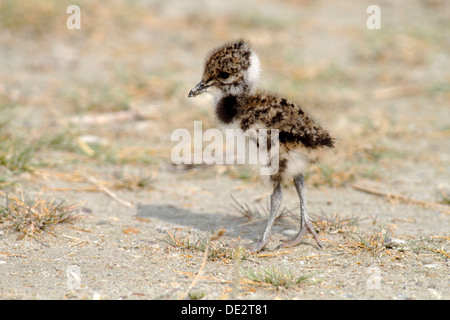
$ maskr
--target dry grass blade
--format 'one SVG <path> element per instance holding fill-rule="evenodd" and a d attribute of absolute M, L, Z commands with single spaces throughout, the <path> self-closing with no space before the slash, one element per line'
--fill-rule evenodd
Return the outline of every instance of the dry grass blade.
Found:
<path fill-rule="evenodd" d="M 230 195 L 234 203 L 232 205 L 242 216 L 248 220 L 248 221 L 240 225 L 241 226 L 252 223 L 264 220 L 269 216 L 269 210 L 259 203 L 259 208 L 255 205 L 253 209 L 246 203 L 241 204 L 231 193 Z M 289 217 L 295 220 L 299 219 L 293 211 L 288 209 L 284 207 L 274 221 L 278 221 L 285 217 Z"/>
<path fill-rule="evenodd" d="M 386 250 L 386 245 L 385 239 L 390 238 L 392 230 L 384 231 L 386 224 L 385 224 L 376 232 L 368 234 L 361 232 L 353 232 L 349 234 L 352 239 L 347 245 L 347 247 L 357 250 L 369 251 L 373 255 L 377 256 Z"/>
<path fill-rule="evenodd" d="M 179 233 L 173 233 L 169 230 L 165 230 L 165 237 L 160 240 L 164 242 L 175 248 L 188 249 L 195 248 L 197 245 L 198 241 L 196 242 L 191 242 L 189 238 L 188 237 L 184 238 L 181 238 Z"/>
<path fill-rule="evenodd" d="M 143 118 L 138 111 L 134 110 L 126 110 L 122 111 L 116 111 L 114 112 L 91 115 L 76 116 L 69 119 L 72 124 L 80 126 L 97 126 L 104 125 L 110 123 L 118 123 L 131 121 Z"/>
<path fill-rule="evenodd" d="M 341 217 L 339 214 L 329 215 L 323 212 L 322 211 L 321 215 L 314 215 L 312 216 L 314 223 L 319 229 L 325 233 L 345 233 L 353 230 L 360 222 L 360 218 L 351 216 Z"/>
<path fill-rule="evenodd" d="M 198 236 L 192 240 L 188 237 L 183 237 L 177 232 L 172 233 L 171 231 L 165 230 L 165 237 L 160 240 L 166 243 L 175 248 L 183 249 L 188 250 L 194 250 L 202 252 L 208 251 L 208 259 L 214 261 L 220 259 L 226 260 L 230 260 L 234 257 L 236 248 L 232 246 L 227 245 L 222 241 L 213 241 L 217 240 L 213 234 L 211 237 L 205 236 Z"/>
<path fill-rule="evenodd" d="M 450 257 L 449 253 L 448 253 L 442 248 L 437 248 L 425 247 L 425 249 L 426 249 L 437 254 L 442 256 L 446 258 L 446 259 L 450 259 Z"/>
<path fill-rule="evenodd" d="M 16 198 L 12 198 L 6 197 L 6 206 L 0 206 L 0 224 L 9 229 L 19 232 L 25 235 L 33 236 L 51 226 L 62 223 L 70 223 L 77 219 L 80 215 L 74 214 L 77 204 L 67 204 L 63 201 L 58 202 L 54 200 L 47 201 L 42 199 L 37 198 L 31 201 L 23 201 Z"/>
<path fill-rule="evenodd" d="M 260 212 L 256 209 L 252 210 L 247 203 L 245 203 L 241 204 L 231 193 L 230 195 L 234 203 L 232 205 L 234 208 L 246 218 L 250 221 L 255 219 L 259 219 L 263 218 L 263 217 Z"/>
<path fill-rule="evenodd" d="M 257 256 L 258 258 L 265 257 L 280 255 L 284 254 L 288 254 L 292 252 L 292 250 L 288 250 L 290 251 L 281 251 L 269 253 L 259 254 Z"/>
<path fill-rule="evenodd" d="M 114 193 L 109 189 L 100 183 L 98 180 L 91 176 L 87 174 L 82 174 L 86 179 L 95 185 L 102 191 L 109 196 L 119 203 L 128 207 L 132 208 L 135 206 L 132 203 L 127 201 L 120 198 Z"/>
<path fill-rule="evenodd" d="M 386 248 L 383 244 L 384 242 L 382 237 L 379 233 L 369 234 L 357 233 L 353 233 L 351 238 L 355 241 L 352 243 L 354 248 L 358 248 L 370 251 L 371 253 L 376 254 L 384 250 Z"/>
<path fill-rule="evenodd" d="M 206 245 L 202 260 L 202 262 L 197 274 L 188 288 L 182 296 L 181 294 L 180 300 L 185 299 L 186 297 L 195 285 L 200 278 L 206 263 L 211 242 L 216 240 L 223 236 L 225 234 L 225 230 L 223 229 L 219 229 L 210 236 Z"/>
<path fill-rule="evenodd" d="M 419 205 L 427 208 L 436 210 L 446 214 L 450 214 L 450 207 L 445 205 L 420 200 L 411 198 L 405 196 L 388 193 L 372 188 L 365 187 L 353 184 L 351 186 L 355 189 L 361 191 L 372 194 L 385 197 L 385 198 L 403 202 L 408 203 Z"/>
<path fill-rule="evenodd" d="M 439 246 L 436 242 L 435 244 L 433 239 L 431 239 L 425 244 L 417 246 L 414 250 L 418 250 L 423 249 L 431 252 L 438 255 L 438 256 L 442 257 L 447 260 L 450 259 L 450 257 L 449 253 L 445 250 L 443 246 Z M 448 237 L 442 237 L 438 236 L 434 238 L 437 239 L 441 238 L 444 242 L 448 241 Z"/>
<path fill-rule="evenodd" d="M 248 280 L 254 283 L 265 284 L 269 284 L 277 288 L 282 287 L 289 288 L 296 285 L 306 281 L 310 276 L 302 276 L 298 277 L 290 270 L 281 270 L 276 268 L 272 266 L 273 267 L 262 268 L 256 271 L 254 270 L 247 270 L 244 272 Z"/>
<path fill-rule="evenodd" d="M 420 87 L 415 85 L 401 85 L 399 86 L 395 86 L 378 89 L 374 90 L 372 93 L 373 98 L 376 100 L 385 100 L 397 98 L 397 97 L 408 96 L 416 94 L 420 94 L 423 89 L 423 88 Z"/>

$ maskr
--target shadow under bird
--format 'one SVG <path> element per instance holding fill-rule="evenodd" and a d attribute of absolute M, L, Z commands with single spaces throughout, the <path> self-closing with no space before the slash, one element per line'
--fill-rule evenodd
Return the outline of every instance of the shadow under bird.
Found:
<path fill-rule="evenodd" d="M 200 82 L 190 91 L 188 97 L 194 97 L 205 92 L 211 93 L 215 98 L 215 113 L 220 124 L 225 128 L 242 129 L 244 133 L 249 133 L 250 141 L 257 142 L 252 136 L 261 129 L 269 130 L 274 129 L 278 130 L 277 140 L 279 147 L 276 157 L 279 162 L 277 172 L 270 175 L 259 175 L 262 180 L 271 184 L 273 188 L 273 192 L 270 197 L 270 213 L 262 237 L 248 248 L 250 251 L 257 252 L 263 249 L 270 240 L 272 227 L 282 201 L 282 182 L 286 179 L 292 179 L 300 201 L 300 229 L 297 235 L 289 241 L 283 243 L 278 247 L 289 247 L 299 244 L 306 233 L 311 233 L 317 243 L 321 248 L 321 243 L 308 215 L 304 191 L 305 187 L 303 175 L 309 164 L 316 162 L 334 147 L 334 140 L 327 131 L 312 120 L 300 106 L 277 95 L 265 93 L 256 88 L 260 72 L 260 62 L 257 55 L 246 41 L 238 40 L 223 45 L 211 51 L 206 59 L 203 75 Z"/>

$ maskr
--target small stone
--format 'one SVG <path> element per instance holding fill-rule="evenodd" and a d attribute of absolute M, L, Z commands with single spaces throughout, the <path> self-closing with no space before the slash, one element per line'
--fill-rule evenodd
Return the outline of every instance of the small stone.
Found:
<path fill-rule="evenodd" d="M 395 248 L 404 247 L 407 243 L 407 241 L 401 239 L 391 238 L 386 238 L 384 241 L 384 245 L 388 248 Z"/>
<path fill-rule="evenodd" d="M 298 234 L 298 231 L 291 229 L 286 229 L 288 230 L 284 230 L 283 229 L 282 234 L 288 237 L 293 237 Z"/>

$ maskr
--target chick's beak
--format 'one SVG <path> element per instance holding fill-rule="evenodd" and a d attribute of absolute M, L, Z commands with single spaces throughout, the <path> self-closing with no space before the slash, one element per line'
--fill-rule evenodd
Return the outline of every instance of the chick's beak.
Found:
<path fill-rule="evenodd" d="M 210 86 L 206 85 L 203 81 L 201 81 L 189 92 L 188 97 L 194 97 L 206 91 L 206 89 Z"/>

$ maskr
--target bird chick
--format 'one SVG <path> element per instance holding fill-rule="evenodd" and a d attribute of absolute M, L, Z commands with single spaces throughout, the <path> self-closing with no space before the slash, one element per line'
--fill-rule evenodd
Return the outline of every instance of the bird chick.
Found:
<path fill-rule="evenodd" d="M 279 145 L 277 157 L 278 161 L 278 171 L 268 176 L 260 176 L 270 182 L 273 188 L 270 198 L 270 213 L 262 237 L 250 246 L 249 250 L 257 252 L 263 249 L 270 240 L 272 227 L 281 204 L 282 198 L 282 182 L 286 179 L 292 179 L 300 201 L 300 230 L 294 238 L 280 245 L 280 247 L 289 247 L 299 244 L 303 236 L 308 232 L 312 234 L 317 243 L 321 247 L 319 238 L 313 227 L 306 208 L 304 177 L 303 175 L 309 164 L 318 161 L 325 151 L 334 148 L 334 140 L 326 130 L 314 122 L 304 111 L 301 107 L 285 99 L 273 94 L 264 93 L 256 88 L 260 72 L 260 62 L 258 57 L 247 42 L 243 40 L 227 43 L 215 49 L 209 53 L 206 59 L 204 71 L 201 80 L 189 93 L 188 97 L 194 97 L 205 92 L 211 92 L 215 98 L 215 113 L 220 124 L 226 128 L 239 128 L 245 132 L 257 132 L 262 129 L 269 130 L 274 129 L 278 130 L 277 141 Z"/>

